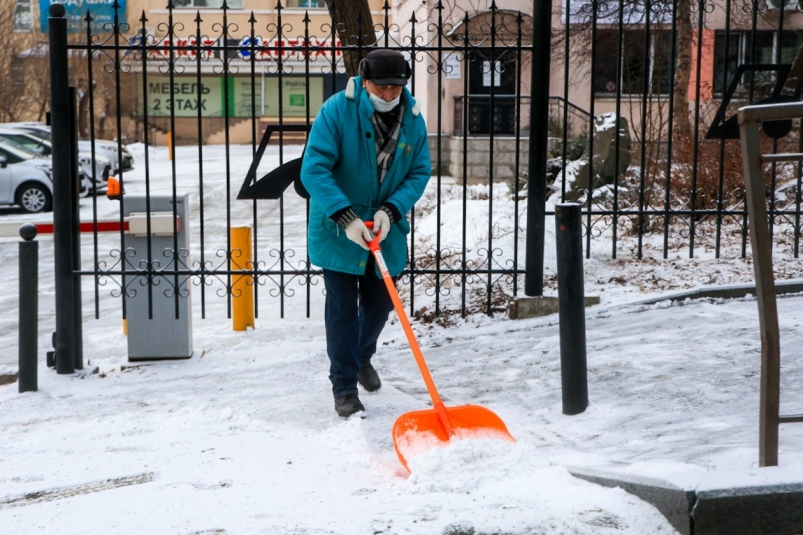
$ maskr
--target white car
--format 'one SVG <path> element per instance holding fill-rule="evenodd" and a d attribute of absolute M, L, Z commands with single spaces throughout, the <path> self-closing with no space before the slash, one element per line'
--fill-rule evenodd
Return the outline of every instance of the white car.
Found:
<path fill-rule="evenodd" d="M 102 155 L 110 160 L 113 166 L 112 173 L 116 175 L 120 172 L 120 166 L 122 163 L 122 170 L 127 172 L 133 169 L 133 164 L 134 160 L 132 155 L 125 146 L 121 146 L 121 151 L 118 153 L 116 142 L 107 140 L 99 140 L 95 139 L 95 153 Z M 92 140 L 79 140 L 78 143 L 79 150 L 91 152 L 92 148 Z M 122 157 L 117 157 L 119 153 Z"/>
<path fill-rule="evenodd" d="M 110 160 L 112 167 L 111 174 L 119 174 L 121 163 L 123 171 L 128 171 L 133 169 L 134 158 L 125 146 L 121 146 L 121 150 L 118 154 L 118 145 L 115 141 L 95 139 L 94 146 L 96 155 L 100 155 Z M 29 122 L 16 123 L 8 123 L 0 125 L 0 127 L 7 128 L 13 128 L 25 131 L 47 141 L 50 141 L 50 127 L 43 123 Z M 79 150 L 92 153 L 92 140 L 79 140 L 78 143 Z"/>
<path fill-rule="evenodd" d="M 8 143 L 0 142 L 0 204 L 11 205 L 19 205 L 25 212 L 32 213 L 43 212 L 52 210 L 52 169 L 50 163 L 46 159 L 33 157 L 28 153 Z"/>
<path fill-rule="evenodd" d="M 5 140 L 13 142 L 23 146 L 32 152 L 37 152 L 49 157 L 52 155 L 52 146 L 49 140 L 37 136 L 26 131 L 12 128 L 4 128 L 0 127 L 0 140 Z M 95 189 L 98 191 L 105 191 L 111 170 L 111 163 L 107 158 L 96 154 L 94 171 L 95 181 Z M 91 153 L 84 152 L 79 150 L 78 156 L 80 169 L 87 177 L 93 177 L 92 157 Z"/>

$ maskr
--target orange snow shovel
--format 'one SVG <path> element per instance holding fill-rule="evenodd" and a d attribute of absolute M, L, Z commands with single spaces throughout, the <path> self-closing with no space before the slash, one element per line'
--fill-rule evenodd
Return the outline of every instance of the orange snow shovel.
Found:
<path fill-rule="evenodd" d="M 446 407 L 440 398 L 418 343 L 385 262 L 379 245 L 380 237 L 378 233 L 368 245 L 373 254 L 406 335 L 416 361 L 433 403 L 434 408 L 409 412 L 401 415 L 394 424 L 392 431 L 394 447 L 402 464 L 409 470 L 407 459 L 449 442 L 453 439 L 480 438 L 495 438 L 515 442 L 500 417 L 487 408 L 475 405 L 466 405 Z M 374 222 L 368 221 L 365 226 L 372 228 Z"/>

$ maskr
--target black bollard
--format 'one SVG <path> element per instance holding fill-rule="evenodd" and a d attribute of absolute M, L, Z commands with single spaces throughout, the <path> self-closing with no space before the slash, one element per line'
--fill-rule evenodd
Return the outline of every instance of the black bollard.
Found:
<path fill-rule="evenodd" d="M 556 204 L 555 209 L 558 281 L 559 317 L 563 414 L 574 415 L 584 412 L 588 405 L 587 366 L 586 353 L 584 283 L 583 277 L 581 205 L 573 203 Z"/>
<path fill-rule="evenodd" d="M 37 349 L 38 325 L 38 242 L 34 240 L 37 234 L 36 226 L 29 223 L 21 226 L 19 232 L 24 241 L 19 242 L 19 360 L 18 383 L 20 393 L 38 390 Z"/>

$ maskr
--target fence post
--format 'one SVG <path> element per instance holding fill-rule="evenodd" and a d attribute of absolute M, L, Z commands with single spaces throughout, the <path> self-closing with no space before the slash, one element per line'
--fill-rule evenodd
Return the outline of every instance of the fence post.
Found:
<path fill-rule="evenodd" d="M 19 242 L 19 368 L 18 383 L 19 393 L 38 390 L 37 348 L 38 328 L 38 242 L 34 240 L 37 234 L 37 230 L 35 225 L 28 223 L 21 226 L 19 232 L 24 241 Z"/>
<path fill-rule="evenodd" d="M 76 87 L 70 86 L 69 91 L 71 171 L 72 183 L 72 233 L 73 238 L 72 259 L 72 266 L 75 271 L 80 271 L 81 267 L 80 238 L 80 214 L 79 195 L 81 184 L 81 180 L 79 172 L 78 149 L 78 142 L 77 91 Z M 73 313 L 75 344 L 74 365 L 77 370 L 83 370 L 82 316 L 82 299 L 81 276 L 73 276 L 72 280 L 73 286 Z M 96 191 L 89 193 L 94 195 Z M 93 172 L 95 167 L 93 162 Z M 95 189 L 93 180 L 93 190 Z"/>
<path fill-rule="evenodd" d="M 56 348 L 57 370 L 58 374 L 70 374 L 75 372 L 75 334 L 74 307 L 72 201 L 73 190 L 71 165 L 70 112 L 67 42 L 67 21 L 64 16 L 66 11 L 63 5 L 56 3 L 49 6 L 49 46 L 51 101 L 51 121 L 53 188 L 54 249 L 56 317 Z"/>
<path fill-rule="evenodd" d="M 557 253 L 560 346 L 563 413 L 569 415 L 582 413 L 587 408 L 588 400 L 585 319 L 585 306 L 583 273 L 581 205 L 574 203 L 556 204 L 555 211 Z"/>
<path fill-rule="evenodd" d="M 546 186 L 546 167 L 548 139 L 549 76 L 550 72 L 552 0 L 533 0 L 531 82 L 528 187 L 527 214 L 527 228 L 525 262 L 525 296 L 543 296 L 543 275 L 544 253 Z"/>
<path fill-rule="evenodd" d="M 248 326 L 255 328 L 254 313 L 254 288 L 253 277 L 245 275 L 234 275 L 234 281 L 232 287 L 233 315 L 233 331 L 246 331 Z M 231 254 L 230 267 L 232 271 L 246 271 L 252 269 L 251 249 L 252 245 L 252 234 L 250 226 L 231 227 Z"/>

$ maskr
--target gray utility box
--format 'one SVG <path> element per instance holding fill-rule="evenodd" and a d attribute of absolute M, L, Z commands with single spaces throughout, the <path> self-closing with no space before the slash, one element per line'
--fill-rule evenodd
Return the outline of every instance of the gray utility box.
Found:
<path fill-rule="evenodd" d="M 149 293 L 147 272 L 139 276 L 125 275 L 125 295 L 129 361 L 134 361 L 191 358 L 193 353 L 192 334 L 191 281 L 189 276 L 169 274 L 153 276 Z M 189 250 L 189 212 L 187 194 L 178 196 L 175 212 L 177 218 L 177 267 L 174 263 L 173 215 L 174 209 L 172 196 L 150 196 L 150 249 L 154 272 L 188 271 L 190 265 Z M 144 270 L 148 260 L 148 219 L 146 209 L 146 198 L 142 196 L 126 195 L 124 199 L 124 215 L 128 224 L 124 240 L 126 266 Z M 149 319 L 149 304 L 153 315 Z"/>

